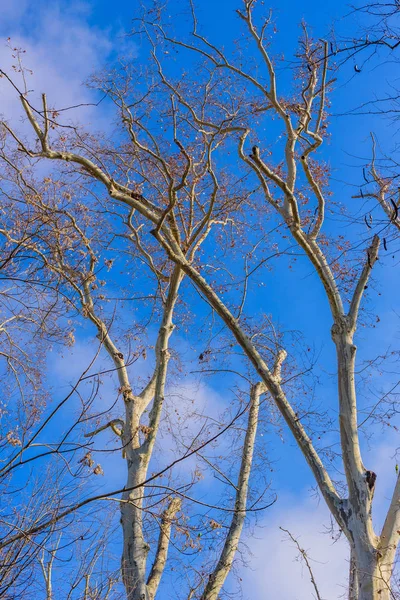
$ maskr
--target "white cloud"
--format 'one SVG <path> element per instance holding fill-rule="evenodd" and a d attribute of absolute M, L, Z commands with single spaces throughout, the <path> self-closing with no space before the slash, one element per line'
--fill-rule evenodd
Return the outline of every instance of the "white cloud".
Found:
<path fill-rule="evenodd" d="M 298 496 L 279 498 L 275 509 L 269 509 L 261 526 L 257 531 L 259 536 L 246 541 L 253 555 L 250 561 L 250 567 L 245 570 L 243 576 L 243 588 L 247 597 L 251 597 L 255 600 L 263 600 L 267 597 L 275 597 L 281 600 L 309 600 L 315 597 L 315 592 L 310 580 L 310 576 L 304 562 L 299 560 L 299 552 L 295 545 L 279 527 L 287 529 L 307 552 L 321 596 L 325 600 L 332 600 L 342 598 L 345 592 L 348 573 L 348 548 L 345 538 L 335 542 L 326 528 L 330 525 L 328 510 L 323 503 L 319 503 L 314 499 L 307 499 L 304 494 Z"/>
<path fill-rule="evenodd" d="M 289 530 L 308 554 L 321 596 L 324 600 L 338 600 L 346 597 L 346 589 L 348 574 L 348 544 L 343 535 L 336 543 L 329 532 L 330 524 L 329 512 L 323 501 L 319 502 L 304 491 L 296 495 L 286 495 L 284 489 L 274 506 L 267 511 L 254 537 L 245 540 L 253 555 L 249 560 L 250 566 L 243 571 L 243 587 L 246 597 L 250 597 L 249 589 L 253 600 L 263 600 L 267 597 L 277 597 L 281 600 L 309 600 L 316 596 L 305 564 L 299 558 L 299 553 L 295 545 L 279 527 Z M 395 471 L 397 439 L 393 434 L 372 450 L 363 452 L 367 468 L 374 470 L 378 474 L 374 502 L 374 518 L 375 530 L 379 534 L 388 508 L 396 477 Z"/>
<path fill-rule="evenodd" d="M 11 38 L 10 44 L 14 48 L 24 49 L 23 64 L 29 70 L 25 73 L 28 90 L 33 90 L 30 101 L 38 104 L 41 93 L 47 92 L 49 106 L 60 108 L 82 103 L 93 102 L 95 95 L 82 84 L 93 72 L 102 66 L 113 49 L 113 45 L 111 31 L 104 31 L 89 24 L 87 18 L 89 6 L 84 3 L 73 3 L 61 6 L 57 4 L 6 1 L 2 6 L 2 14 L 5 18 L 0 25 L 0 37 L 3 41 L 0 45 L 0 67 L 13 77 L 20 88 L 24 86 L 21 75 L 12 67 L 18 64 L 6 42 L 7 38 Z M 16 93 L 4 78 L 0 83 L 0 112 L 8 119 L 15 121 L 22 113 Z M 94 109 L 86 107 L 73 112 L 68 119 L 78 120 L 84 118 L 87 125 L 94 117 Z"/>

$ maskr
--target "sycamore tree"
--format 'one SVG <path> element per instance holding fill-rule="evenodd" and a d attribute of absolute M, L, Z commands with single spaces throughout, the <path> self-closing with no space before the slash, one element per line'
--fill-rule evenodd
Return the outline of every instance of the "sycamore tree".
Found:
<path fill-rule="evenodd" d="M 364 370 L 357 367 L 357 330 L 363 326 L 363 342 L 374 327 L 366 302 L 374 297 L 375 271 L 380 275 L 381 233 L 362 221 L 362 233 L 352 204 L 336 199 L 324 143 L 329 134 L 330 97 L 337 77 L 331 41 L 312 38 L 305 25 L 292 62 L 285 62 L 271 42 L 275 25 L 271 14 L 253 0 L 245 0 L 235 13 L 243 34 L 226 49 L 204 36 L 193 5 L 189 3 L 190 29 L 176 31 L 180 16 L 154 4 L 135 19 L 132 37 L 141 48 L 141 61 L 125 60 L 93 77 L 88 84 L 110 102 L 117 120 L 113 137 L 69 125 L 43 94 L 40 106 L 4 72 L 4 82 L 13 86 L 26 118 L 27 129 L 19 133 L 17 125 L 4 121 L 2 159 L 11 179 L 5 201 L 9 211 L 1 231 L 10 246 L 27 250 L 57 290 L 61 289 L 85 319 L 89 320 L 118 380 L 120 403 L 117 416 L 85 413 L 85 420 L 97 420 L 96 426 L 82 433 L 90 441 L 110 430 L 119 441 L 127 478 L 124 488 L 93 495 L 68 506 L 61 503 L 53 517 L 4 538 L 3 547 L 30 538 L 111 495 L 121 506 L 123 583 L 129 600 L 154 598 L 167 562 L 173 523 L 186 539 L 190 529 L 180 512 L 184 501 L 227 512 L 216 553 L 209 542 L 207 557 L 200 568 L 179 562 L 188 583 L 179 591 L 186 598 L 218 599 L 233 562 L 243 526 L 257 422 L 283 429 L 297 445 L 330 512 L 335 530 L 349 542 L 348 597 L 352 600 L 390 599 L 396 596 L 392 580 L 400 529 L 400 479 L 395 480 L 381 529 L 376 527 L 372 511 L 377 475 L 363 460 L 364 441 L 374 444 L 370 424 L 378 424 L 376 407 L 369 411 L 359 394 Z M 189 441 L 179 440 L 186 449 L 175 462 L 195 456 L 211 466 L 204 451 L 246 414 L 245 432 L 239 438 L 239 462 L 223 472 L 229 461 L 229 448 L 212 467 L 231 489 L 223 504 L 196 499 L 196 474 L 186 488 L 173 479 L 170 466 L 148 473 L 160 429 L 171 419 L 165 409 L 166 387 L 173 374 L 170 341 L 176 321 L 198 353 L 198 372 L 230 374 L 248 383 L 247 392 L 238 392 L 239 412 L 212 429 L 207 425 Z M 147 348 L 153 355 L 152 368 L 144 385 L 129 367 L 123 347 L 136 327 L 115 309 L 98 287 L 99 255 L 110 266 L 123 255 L 129 266 L 113 284 L 157 299 L 157 334 Z M 332 404 L 325 385 L 312 377 L 319 363 L 285 322 L 296 311 L 300 329 L 328 309 L 325 336 L 336 352 L 330 366 L 337 383 Z M 374 158 L 370 167 L 372 190 L 393 223 L 397 220 L 397 205 L 387 194 L 389 184 L 379 172 Z M 265 480 L 271 468 L 262 450 L 256 466 Z M 25 233 L 33 213 L 43 229 L 39 236 Z M 382 416 L 381 423 L 397 413 L 395 392 Z M 157 506 L 158 538 L 146 524 Z M 267 307 L 282 295 L 279 322 Z M 133 357 L 143 353 L 145 344 L 137 333 Z M 140 330 L 146 334 L 154 321 L 145 312 Z M 208 534 L 220 531 L 220 522 L 208 519 Z M 311 277 L 314 297 L 312 305 L 304 301 Z M 281 289 L 289 276 L 294 293 L 285 296 Z M 37 189 L 32 180 L 45 170 L 45 183 Z M 143 279 L 139 264 L 145 264 L 152 280 Z M 176 439 L 184 433 L 172 422 L 172 434 Z M 251 510 L 263 495 L 259 485 Z M 183 420 L 187 428 L 194 416 L 187 413 Z M 16 211 L 16 196 L 23 207 Z M 192 551 L 201 551 L 192 540 Z"/>
<path fill-rule="evenodd" d="M 52 305 L 48 311 L 64 338 L 59 342 L 72 348 L 83 319 L 91 323 L 93 330 L 93 356 L 67 396 L 48 412 L 29 405 L 28 416 L 35 419 L 26 430 L 12 411 L 13 401 L 4 410 L 4 459 L 1 471 L 4 494 L 11 494 L 10 515 L 5 509 L 2 516 L 3 537 L 1 545 L 5 562 L 3 593 L 27 588 L 26 580 L 35 579 L 34 566 L 42 571 L 48 599 L 53 595 L 52 573 L 58 556 L 65 561 L 62 549 L 71 545 L 84 557 L 72 577 L 70 596 L 85 593 L 85 598 L 115 597 L 115 573 L 106 569 L 94 578 L 92 570 L 101 556 L 103 563 L 113 543 L 104 533 L 111 511 L 104 509 L 93 534 L 89 536 L 90 512 L 60 529 L 57 524 L 97 500 L 115 500 L 120 506 L 123 546 L 121 568 L 127 598 L 154 598 L 167 562 L 172 528 L 175 523 L 182 555 L 202 553 L 201 537 L 206 532 L 209 545 L 214 534 L 220 543 L 220 561 L 207 571 L 208 583 L 204 583 L 205 573 L 193 578 L 193 591 L 201 589 L 205 598 L 217 596 L 233 563 L 247 509 L 247 499 L 257 426 L 260 398 L 265 391 L 262 383 L 249 384 L 242 390 L 232 418 L 208 424 L 208 415 L 201 415 L 196 432 L 178 433 L 179 425 L 170 414 L 164 415 L 163 437 L 157 449 L 160 458 L 153 465 L 154 472 L 148 472 L 160 427 L 170 355 L 169 342 L 174 326 L 172 320 L 184 274 L 178 266 L 141 240 L 140 225 L 132 211 L 125 215 L 106 207 L 107 217 L 121 220 L 122 229 L 110 226 L 103 214 L 103 200 L 93 202 L 82 182 L 79 202 L 75 200 L 73 188 L 48 174 L 37 183 L 16 159 L 9 171 L 5 170 L 1 234 L 10 255 L 23 253 L 25 272 L 16 260 L 11 273 L 20 281 L 25 278 L 34 289 L 43 287 L 51 291 Z M 215 505 L 190 498 L 191 490 L 203 475 L 198 467 L 193 468 L 191 476 L 179 484 L 172 467 L 195 454 L 229 483 L 230 492 Z M 229 430 L 244 427 L 242 444 L 229 448 L 239 460 L 236 484 L 218 468 L 201 453 L 211 443 L 218 452 L 218 439 Z M 127 481 L 122 489 L 102 493 L 87 479 L 104 476 L 102 464 L 96 460 L 105 452 L 118 455 L 125 464 Z M 109 272 L 116 268 L 115 263 L 140 269 L 145 264 L 151 276 L 132 273 L 132 286 L 127 282 L 128 272 L 123 271 L 120 307 L 125 300 L 146 301 L 147 307 L 140 321 L 132 311 L 125 312 L 109 297 L 120 289 Z M 47 464 L 46 489 L 34 494 L 40 504 L 24 515 L 26 488 L 21 494 L 21 481 L 33 477 L 23 469 L 32 463 L 40 470 Z M 186 524 L 182 506 L 185 500 L 188 505 L 200 503 L 206 510 L 195 525 Z M 99 391 L 102 376 L 110 373 L 116 381 L 116 398 L 105 399 Z M 57 420 L 57 415 L 75 394 L 79 398 L 65 429 Z M 200 227 L 191 247 L 193 256 L 209 232 Z M 140 360 L 144 362 L 149 354 L 154 356 L 150 373 L 144 365 L 133 375 L 132 367 Z M 173 426 L 179 454 L 175 459 L 171 451 L 174 441 L 170 433 Z M 114 437 L 116 443 L 95 440 L 107 431 Z M 94 368 L 98 356 L 104 352 L 109 361 Z M 30 331 L 20 334 L 24 345 L 31 343 Z M 260 495 L 252 504 L 251 510 L 261 510 Z M 159 325 L 155 337 L 148 333 L 154 323 Z M 42 321 L 38 332 L 43 336 L 48 332 Z M 90 380 L 90 391 L 82 390 L 84 380 Z M 146 295 L 137 294 L 137 288 L 146 285 Z M 29 293 L 25 290 L 23 303 L 28 304 Z M 221 536 L 222 521 L 227 530 L 226 536 Z M 7 151 L 3 149 L 3 160 L 8 166 Z M 116 449 L 104 449 L 104 443 L 112 444 Z M 180 308 L 177 317 L 185 321 Z M 9 300 L 14 309 L 19 303 Z M 76 534 L 80 526 L 85 534 Z M 15 556 L 10 565 L 7 556 Z M 50 484 L 52 503 L 48 498 Z M 163 453 L 170 459 L 163 462 Z"/>
<path fill-rule="evenodd" d="M 244 376 L 245 386 L 232 383 L 235 395 L 224 410 L 196 406 L 182 383 L 187 366 L 176 351 L 175 370 L 170 374 L 171 338 L 177 320 L 184 332 L 188 302 L 180 299 L 185 274 L 154 241 L 143 236 L 143 223 L 133 206 L 110 205 L 101 189 L 94 189 L 83 171 L 66 173 L 64 178 L 52 170 L 37 174 L 35 160 L 29 165 L 18 151 L 14 154 L 11 129 L 6 123 L 1 155 L 3 173 L 1 232 L 8 267 L 2 284 L 16 278 L 28 317 L 49 344 L 71 348 L 88 321 L 91 343 L 86 362 L 68 393 L 60 400 L 51 370 L 36 386 L 49 392 L 41 410 L 31 403 L 27 415 L 36 417 L 27 430 L 12 411 L 19 394 L 7 401 L 4 420 L 4 456 L 0 474 L 4 497 L 11 496 L 2 515 L 3 595 L 28 594 L 33 581 L 48 600 L 58 593 L 85 599 L 119 597 L 122 593 L 113 555 L 122 545 L 121 576 L 127 599 L 155 598 L 173 545 L 172 571 L 178 565 L 188 580 L 187 594 L 216 599 L 232 566 L 237 551 L 246 513 L 258 512 L 274 501 L 265 490 L 265 475 L 259 475 L 249 489 L 261 396 L 266 392 L 263 382 Z M 210 174 L 212 141 L 206 139 L 184 151 L 184 162 L 178 154 L 160 171 L 157 159 L 143 163 L 142 179 L 152 182 L 155 191 L 168 183 L 172 196 L 191 185 L 192 207 L 188 225 L 182 213 L 174 226 L 177 234 L 182 223 L 187 227 L 186 252 L 193 262 L 215 227 L 228 220 L 230 203 L 240 204 L 247 193 L 234 185 L 217 197 L 218 183 Z M 207 471 L 218 476 L 224 485 L 220 495 L 207 502 L 198 486 Z M 33 493 L 39 499 L 27 515 L 24 506 L 31 483 L 44 472 L 45 488 Z M 126 481 L 116 489 L 110 485 L 109 469 L 119 469 L 120 460 L 125 467 Z M 193 464 L 180 476 L 173 466 L 196 457 L 202 465 Z M 36 331 L 21 331 L 21 345 L 33 347 Z M 202 195 L 211 191 L 213 206 L 209 214 L 204 212 Z M 35 365 L 36 351 L 23 355 L 22 366 Z M 168 174 L 176 165 L 183 170 L 177 182 Z M 93 527 L 95 501 L 104 506 Z M 34 301 L 46 304 L 35 320 Z M 120 524 L 109 505 L 120 505 Z M 179 405 L 173 399 L 165 408 L 165 398 L 179 393 Z M 9 310 L 19 311 L 19 304 L 12 296 Z M 106 394 L 100 389 L 108 375 L 111 379 Z M 227 341 L 216 355 L 232 351 Z M 61 572 L 59 564 L 72 561 L 72 567 Z M 99 142 L 86 136 L 83 144 Z M 21 402 L 27 393 L 21 384 Z M 54 331 L 47 331 L 50 317 Z M 56 395 L 57 402 L 52 404 L 50 394 Z M 172 219 L 167 208 L 164 219 Z M 55 132 L 56 122 L 48 127 Z"/>

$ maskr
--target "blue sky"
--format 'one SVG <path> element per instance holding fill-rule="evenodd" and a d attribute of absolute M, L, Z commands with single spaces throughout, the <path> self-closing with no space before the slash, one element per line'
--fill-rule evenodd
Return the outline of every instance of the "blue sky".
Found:
<path fill-rule="evenodd" d="M 29 83 L 37 94 L 47 90 L 52 103 L 62 106 L 93 101 L 93 94 L 82 85 L 87 78 L 118 54 L 129 55 L 139 62 L 142 58 L 141 49 L 132 38 L 125 38 L 131 27 L 132 6 L 130 2 L 111 3 L 107 1 L 53 3 L 5 0 L 0 28 L 0 37 L 26 49 L 26 65 L 34 71 Z M 328 598 L 338 598 L 341 592 L 337 586 L 347 567 L 341 543 L 335 545 L 323 531 L 328 522 L 327 511 L 311 497 L 310 491 L 313 481 L 301 455 L 288 435 L 281 437 L 271 432 L 259 444 L 265 444 L 275 465 L 272 486 L 280 498 L 278 503 L 262 517 L 262 528 L 246 540 L 254 555 L 253 569 L 244 571 L 244 596 L 264 600 L 266 581 L 270 582 L 271 598 L 276 596 L 279 584 L 279 564 L 288 560 L 293 570 L 279 596 L 282 600 L 310 598 L 310 584 L 299 563 L 294 562 L 295 552 L 290 543 L 284 543 L 277 554 L 264 561 L 271 541 L 285 538 L 278 526 L 288 527 L 308 545 L 311 556 L 325 557 L 315 566 L 323 594 Z M 254 289 L 245 308 L 250 313 L 262 306 L 286 331 L 301 330 L 305 345 L 318 355 L 318 374 L 322 383 L 318 390 L 320 402 L 334 411 L 336 396 L 334 350 L 329 334 L 331 319 L 322 290 L 306 261 L 300 259 L 296 270 L 289 270 L 284 258 L 277 285 L 276 270 L 264 273 L 266 292 L 260 296 Z M 368 117 L 354 118 L 334 116 L 330 119 L 332 136 L 322 152 L 332 169 L 332 184 L 335 199 L 357 212 L 363 210 L 358 201 L 350 197 L 362 182 L 361 158 L 370 157 L 370 130 L 376 132 L 383 147 L 390 148 L 393 141 L 393 125 Z M 277 28 L 272 49 L 291 57 L 300 33 L 299 24 L 303 19 L 310 25 L 316 38 L 328 35 L 333 25 L 343 36 L 350 36 L 355 27 L 355 20 L 339 18 L 349 12 L 348 3 L 329 0 L 321 6 L 321 2 L 280 2 L 273 14 Z M 393 337 L 395 313 L 398 308 L 399 284 L 392 267 L 393 260 L 389 254 L 377 267 L 378 283 L 370 292 L 366 305 L 381 318 L 376 327 L 362 329 L 358 334 L 360 363 L 397 342 Z M 350 61 L 339 75 L 332 97 L 332 114 L 338 115 L 372 97 L 376 88 L 376 64 L 367 64 L 359 75 L 354 72 L 354 61 Z M 229 49 L 239 25 L 233 0 L 214 2 L 202 1 L 198 13 L 203 30 L 212 40 Z M 394 481 L 394 454 L 398 443 L 394 430 L 383 431 L 379 428 L 376 440 L 379 449 L 370 452 L 364 442 L 371 467 L 378 472 L 377 494 L 378 502 L 377 520 L 381 520 L 381 509 Z M 78 343 L 67 360 L 50 355 L 49 364 L 57 367 L 58 379 L 67 387 L 76 375 L 84 358 L 90 356 L 89 343 L 91 333 L 84 329 L 77 337 Z M 196 387 L 190 379 L 185 383 L 200 406 L 225 408 L 227 379 L 213 378 Z M 112 131 L 112 113 L 106 104 L 98 109 L 91 107 L 79 109 L 75 118 L 106 132 Z M 353 243 L 369 236 L 364 226 L 354 228 L 328 214 L 326 227 L 350 237 Z M 0 106 L 6 117 L 14 122 L 20 118 L 20 110 L 9 90 L 2 85 L 0 89 Z M 367 406 L 373 404 L 367 390 L 389 388 L 396 374 L 373 377 L 370 384 L 362 390 Z M 113 484 L 124 480 L 124 466 L 112 457 L 107 472 L 107 458 L 104 467 Z M 379 94 L 386 93 L 389 77 L 396 79 L 393 64 L 379 69 Z M 174 342 L 177 349 L 185 348 L 194 365 L 198 348 L 178 333 Z M 0 60 L 9 68 L 10 62 L 9 51 L 4 43 L 0 48 Z M 214 482 L 205 481 L 204 492 L 205 498 Z M 106 383 L 104 396 L 112 393 L 113 383 Z M 203 318 L 208 309 L 198 306 L 198 318 Z M 196 322 L 189 327 L 192 334 L 196 329 Z M 166 588 L 160 598 L 169 598 Z M 298 285 L 303 293 L 298 297 Z M 282 79 L 288 75 L 282 70 Z"/>

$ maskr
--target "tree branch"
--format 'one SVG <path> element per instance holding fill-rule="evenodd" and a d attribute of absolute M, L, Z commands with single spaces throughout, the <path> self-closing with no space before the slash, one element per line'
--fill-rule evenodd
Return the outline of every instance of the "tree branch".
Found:
<path fill-rule="evenodd" d="M 390 505 L 382 530 L 378 548 L 383 556 L 383 561 L 390 565 L 393 561 L 400 538 L 399 532 L 400 528 L 400 473 L 397 478 Z"/>
<path fill-rule="evenodd" d="M 378 252 L 380 244 L 379 236 L 375 235 L 370 246 L 367 251 L 367 260 L 358 281 L 352 298 L 348 315 L 352 332 L 354 332 L 356 327 L 360 303 L 372 269 L 378 257 Z"/>
<path fill-rule="evenodd" d="M 181 498 L 173 498 L 166 509 L 163 513 L 161 519 L 159 539 L 155 557 L 147 582 L 147 589 L 149 600 L 153 600 L 155 598 L 160 581 L 166 565 L 172 526 L 174 520 L 181 507 Z"/>
<path fill-rule="evenodd" d="M 295 544 L 301 556 L 305 563 L 310 576 L 311 582 L 314 588 L 316 595 L 317 600 L 322 600 L 313 572 L 307 553 L 305 549 L 301 547 L 297 539 L 292 535 L 290 531 L 282 527 L 279 528 L 286 533 Z"/>
<path fill-rule="evenodd" d="M 227 326 L 246 355 L 250 360 L 271 394 L 277 406 L 289 427 L 294 437 L 314 474 L 319 487 L 329 507 L 341 528 L 346 531 L 347 527 L 343 519 L 343 504 L 321 460 L 304 428 L 295 413 L 279 383 L 273 376 L 266 363 L 245 333 L 237 321 L 218 295 L 194 267 L 188 263 L 180 249 L 172 241 L 169 245 L 158 232 L 154 236 L 159 240 L 173 261 L 181 265 L 183 271 L 187 273 L 194 283 Z"/>
<path fill-rule="evenodd" d="M 265 392 L 265 384 L 260 382 L 251 386 L 250 395 L 250 407 L 247 428 L 243 447 L 241 463 L 238 479 L 235 503 L 235 511 L 233 515 L 230 527 L 216 567 L 210 575 L 208 581 L 201 597 L 201 600 L 217 600 L 225 580 L 231 569 L 238 546 L 246 514 L 248 489 L 258 422 L 258 417 L 261 394 Z"/>
<path fill-rule="evenodd" d="M 115 419 L 111 421 L 91 432 L 87 433 L 86 433 L 84 437 L 89 438 L 87 437 L 92 437 L 105 430 L 109 427 L 113 430 L 114 433 L 120 437 L 124 434 L 123 433 L 125 425 L 124 421 L 121 419 Z"/>

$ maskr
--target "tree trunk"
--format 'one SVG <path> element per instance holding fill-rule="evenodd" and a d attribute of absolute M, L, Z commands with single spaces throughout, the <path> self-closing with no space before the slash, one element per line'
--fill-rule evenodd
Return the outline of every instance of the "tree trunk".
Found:
<path fill-rule="evenodd" d="M 337 350 L 339 406 L 340 410 L 339 418 L 340 424 L 342 455 L 349 492 L 349 500 L 347 514 L 344 519 L 347 529 L 346 534 L 351 544 L 351 559 L 349 589 L 349 600 L 389 600 L 391 596 L 390 589 L 390 578 L 391 570 L 384 565 L 383 554 L 378 551 L 379 538 L 374 531 L 371 514 L 373 497 L 375 489 L 376 474 L 364 467 L 360 450 L 357 417 L 357 407 L 355 383 L 355 363 L 356 347 L 353 341 L 355 324 L 350 315 L 337 319 L 332 329 L 332 337 Z"/>
<path fill-rule="evenodd" d="M 158 580 L 154 590 L 147 590 L 146 570 L 149 547 L 143 536 L 143 504 L 144 488 L 140 486 L 146 479 L 148 467 L 151 458 L 160 419 L 164 398 L 164 391 L 168 364 L 170 355 L 169 350 L 169 340 L 174 328 L 172 317 L 183 275 L 179 267 L 175 267 L 171 280 L 162 320 L 157 339 L 155 351 L 156 357 L 154 389 L 152 386 L 145 405 L 141 401 L 138 407 L 139 397 L 135 398 L 130 390 L 128 395 L 125 399 L 126 417 L 126 425 L 122 438 L 123 445 L 126 455 L 128 475 L 126 489 L 132 491 L 126 491 L 123 495 L 121 505 L 121 520 L 124 541 L 122 559 L 122 576 L 127 595 L 127 600 L 146 600 L 155 595 L 165 562 L 157 564 L 162 570 L 158 574 Z M 139 437 L 140 419 L 143 413 L 143 409 L 147 406 L 152 398 L 153 404 L 149 414 L 148 431 L 141 445 Z M 169 540 L 169 536 L 164 541 L 163 551 L 166 557 Z"/>
<path fill-rule="evenodd" d="M 356 576 L 357 590 L 351 598 L 355 600 L 391 600 L 392 597 L 390 589 L 390 568 L 389 573 L 385 566 L 381 564 L 380 555 L 375 548 L 362 546 L 358 543 L 354 550 Z"/>
<path fill-rule="evenodd" d="M 126 590 L 127 600 L 147 600 L 146 579 L 146 566 L 149 547 L 145 541 L 143 535 L 142 520 L 143 488 L 140 488 L 123 494 L 121 505 L 121 520 L 123 535 L 122 574 L 123 582 Z M 137 485 L 145 479 L 145 470 L 138 464 L 130 464 L 128 468 L 128 476 L 127 487 L 131 488 Z M 139 454 L 135 461 L 139 462 L 141 458 Z"/>

